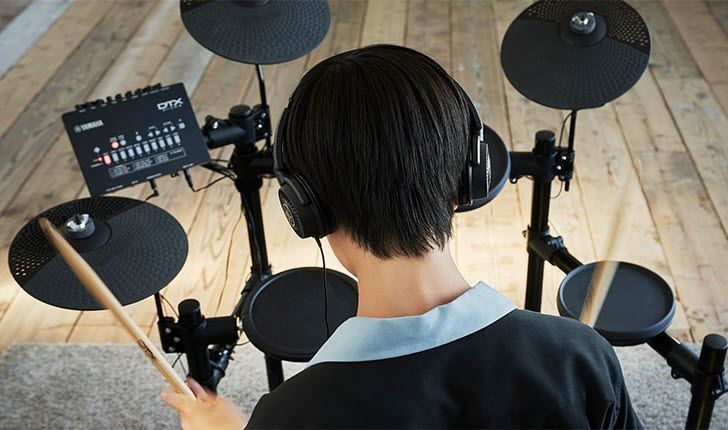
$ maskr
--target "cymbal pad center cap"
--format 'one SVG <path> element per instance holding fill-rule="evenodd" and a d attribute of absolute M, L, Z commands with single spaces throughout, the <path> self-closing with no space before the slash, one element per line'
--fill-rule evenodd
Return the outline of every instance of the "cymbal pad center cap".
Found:
<path fill-rule="evenodd" d="M 593 32 L 596 26 L 596 19 L 594 13 L 590 12 L 578 12 L 571 18 L 570 23 L 570 27 L 572 31 L 578 34 L 589 34 Z"/>
<path fill-rule="evenodd" d="M 95 226 L 93 220 L 89 215 L 84 213 L 85 214 L 76 214 L 70 218 L 65 223 L 65 229 L 68 236 L 74 239 L 82 239 L 91 236 L 95 230 Z"/>

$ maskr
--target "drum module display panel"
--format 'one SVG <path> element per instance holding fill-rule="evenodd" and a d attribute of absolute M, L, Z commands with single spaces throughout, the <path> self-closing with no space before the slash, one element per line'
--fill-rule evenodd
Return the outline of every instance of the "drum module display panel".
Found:
<path fill-rule="evenodd" d="M 130 186 L 210 161 L 210 157 L 183 84 L 179 83 L 167 86 L 156 86 L 78 106 L 76 110 L 63 114 L 62 119 L 90 193 L 95 196 Z"/>

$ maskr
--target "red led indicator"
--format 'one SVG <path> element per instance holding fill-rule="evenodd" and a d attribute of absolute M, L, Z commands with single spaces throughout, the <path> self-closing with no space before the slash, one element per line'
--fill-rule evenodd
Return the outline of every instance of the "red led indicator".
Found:
<path fill-rule="evenodd" d="M 111 157 L 109 155 L 105 155 L 104 154 L 103 159 L 104 164 L 108 165 L 111 164 Z"/>
<path fill-rule="evenodd" d="M 120 146 L 118 141 L 112 141 L 111 144 L 112 149 L 116 149 Z"/>

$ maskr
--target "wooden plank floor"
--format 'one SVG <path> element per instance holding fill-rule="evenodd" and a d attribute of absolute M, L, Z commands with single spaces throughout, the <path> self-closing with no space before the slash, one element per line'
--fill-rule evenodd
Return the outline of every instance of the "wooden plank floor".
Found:
<path fill-rule="evenodd" d="M 603 257 L 612 219 L 623 215 L 629 218 L 626 244 L 618 257 L 644 265 L 660 274 L 675 288 L 679 308 L 670 331 L 683 340 L 698 340 L 711 331 L 728 334 L 728 287 L 720 273 L 728 261 L 728 91 L 728 5 L 722 0 L 658 0 L 633 2 L 649 23 L 654 41 L 650 68 L 631 91 L 606 107 L 581 113 L 577 137 L 577 169 L 570 193 L 561 193 L 552 203 L 552 227 L 585 263 Z M 56 204 L 88 195 L 59 116 L 80 102 L 154 83 L 184 82 L 200 120 L 208 113 L 223 117 L 232 104 L 258 102 L 253 68 L 215 57 L 195 43 L 181 26 L 176 0 L 10 0 L 0 16 L 0 46 L 15 46 L 22 50 L 0 77 L 0 269 L 0 351 L 15 342 L 127 342 L 126 336 L 106 312 L 78 312 L 56 309 L 32 299 L 14 283 L 6 263 L 9 243 L 20 227 L 35 214 Z M 536 130 L 559 128 L 565 113 L 528 102 L 505 79 L 499 63 L 500 41 L 513 18 L 530 2 L 526 0 L 331 0 L 333 22 L 325 41 L 306 57 L 265 69 L 274 121 L 300 76 L 317 62 L 338 52 L 374 43 L 403 44 L 425 52 L 443 65 L 469 91 L 485 122 L 496 130 L 513 150 L 530 150 Z M 170 211 L 187 230 L 191 249 L 185 268 L 163 292 L 173 304 L 189 296 L 201 300 L 206 314 L 228 313 L 236 301 L 250 267 L 245 226 L 235 189 L 227 182 L 193 194 L 181 178 L 159 180 L 162 196 L 152 201 Z M 526 252 L 522 233 L 529 218 L 530 187 L 527 180 L 508 186 L 494 202 L 478 211 L 457 216 L 453 252 L 469 281 L 484 280 L 522 306 L 525 287 Z M 298 240 L 287 226 L 277 203 L 275 183 L 267 182 L 261 192 L 271 262 L 276 270 L 321 263 L 313 242 Z M 128 307 L 135 319 L 155 337 L 155 311 L 151 298 Z M 556 313 L 555 293 L 563 274 L 547 267 L 543 311 Z M 120 191 L 116 194 L 140 199 L 149 192 L 144 186 Z M 197 168 L 192 174 L 197 185 L 209 182 L 214 175 Z M 631 191 L 626 207 L 616 207 L 625 180 Z M 25 21 L 44 26 L 29 33 L 12 30 Z M 17 35 L 33 33 L 34 42 L 24 48 Z M 229 156 L 230 147 L 214 151 L 215 158 Z M 327 247 L 331 267 L 340 268 Z"/>

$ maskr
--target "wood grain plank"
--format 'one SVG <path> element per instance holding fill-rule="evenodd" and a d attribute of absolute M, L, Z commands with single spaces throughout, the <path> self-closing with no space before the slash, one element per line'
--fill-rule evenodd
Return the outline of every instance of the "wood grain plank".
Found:
<path fill-rule="evenodd" d="M 702 1 L 687 2 L 683 0 L 662 0 L 676 27 L 686 44 L 696 63 L 725 112 L 728 112 L 728 65 L 728 36 L 723 30 L 706 3 Z"/>
<path fill-rule="evenodd" d="M 52 85 L 48 85 L 17 119 L 0 142 L 0 152 L 3 156 L 0 160 L 0 181 L 4 185 L 0 193 L 0 210 L 4 209 L 37 166 L 39 161 L 62 131 L 60 115 L 88 97 L 93 88 L 113 61 L 121 52 L 128 40 L 138 27 L 142 19 L 150 9 L 151 2 L 130 1 L 115 4 L 94 29 L 89 36 L 67 60 L 53 77 Z"/>
<path fill-rule="evenodd" d="M 447 71 L 451 71 L 450 30 L 450 2 L 443 0 L 411 0 L 409 5 L 406 38 L 406 45 L 426 54 L 435 60 Z"/>
<path fill-rule="evenodd" d="M 703 184 L 688 154 L 684 152 L 664 152 L 640 151 L 635 153 L 642 167 L 641 177 L 645 192 L 675 282 L 677 294 L 686 311 L 691 333 L 696 341 L 701 340 L 704 335 L 711 331 L 718 331 L 725 335 L 728 331 L 728 321 L 720 322 L 719 313 L 728 308 L 728 297 L 725 293 L 723 267 L 728 258 L 728 240 L 721 230 L 720 221 L 710 202 Z"/>
<path fill-rule="evenodd" d="M 407 14 L 407 0 L 369 0 L 367 6 L 366 15 L 360 45 L 365 46 L 384 43 L 395 44 L 403 44 L 405 39 L 405 34 Z"/>
<path fill-rule="evenodd" d="M 44 88 L 53 75 L 72 52 L 84 39 L 111 6 L 111 1 L 102 0 L 91 2 L 74 2 L 52 26 L 0 81 L 0 100 L 4 100 L 0 107 L 0 136 L 2 136 L 36 95 Z"/>
<path fill-rule="evenodd" d="M 48 29 L 70 4 L 72 0 L 35 0 L 30 4 L 5 27 L 0 33 L 0 50 L 3 54 L 0 58 L 0 76 L 4 75 Z"/>
<path fill-rule="evenodd" d="M 653 2 L 637 2 L 636 6 L 645 18 L 652 32 L 653 63 L 651 69 L 656 80 L 672 113 L 679 130 L 705 185 L 711 200 L 721 220 L 723 231 L 728 227 L 728 168 L 728 147 L 724 144 L 728 131 L 728 118 L 692 59 L 687 47 L 680 38 L 673 22 L 662 4 Z"/>
<path fill-rule="evenodd" d="M 728 3 L 724 0 L 707 0 L 707 3 L 713 15 L 720 25 L 724 32 L 724 33 L 728 34 Z"/>
<path fill-rule="evenodd" d="M 623 131 L 630 150 L 675 151 L 686 151 L 682 138 L 673 119 L 672 115 L 652 74 L 648 69 L 632 89 L 613 102 Z"/>
<path fill-rule="evenodd" d="M 3 3 L 3 7 L 0 11 L 0 32 L 19 14 L 27 7 L 31 0 L 5 0 Z"/>
<path fill-rule="evenodd" d="M 189 49 L 189 42 L 178 42 L 183 29 L 181 21 L 177 17 L 180 8 L 174 2 L 162 1 L 151 11 L 138 31 L 125 47 L 123 52 L 108 69 L 101 82 L 91 91 L 89 99 L 97 99 L 138 87 L 150 82 L 155 82 L 154 77 L 161 80 L 162 84 L 170 84 L 174 79 L 183 80 L 170 73 L 165 74 L 165 70 L 170 69 L 169 63 L 177 60 L 181 55 L 174 50 Z M 188 73 L 193 76 L 201 74 L 199 67 L 203 67 L 209 57 L 198 54 L 197 63 L 192 59 L 186 66 L 192 70 Z M 178 65 L 175 69 L 182 69 Z"/>

